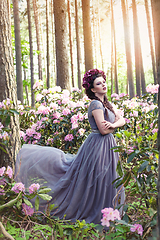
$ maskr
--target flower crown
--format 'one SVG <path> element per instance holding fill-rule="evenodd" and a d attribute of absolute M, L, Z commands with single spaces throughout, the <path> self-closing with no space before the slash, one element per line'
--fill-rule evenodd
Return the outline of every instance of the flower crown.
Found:
<path fill-rule="evenodd" d="M 92 69 L 88 71 L 87 71 L 84 76 L 83 78 L 83 82 L 82 86 L 87 90 L 90 88 L 91 84 L 94 80 L 96 76 L 96 75 L 101 74 L 104 79 L 105 80 L 106 80 L 106 76 L 103 71 L 96 69 Z"/>

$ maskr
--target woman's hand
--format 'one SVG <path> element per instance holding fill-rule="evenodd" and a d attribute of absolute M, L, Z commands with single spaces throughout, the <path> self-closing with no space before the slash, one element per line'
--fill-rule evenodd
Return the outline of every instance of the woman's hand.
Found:
<path fill-rule="evenodd" d="M 113 124 L 110 122 L 105 120 L 103 121 L 102 122 L 102 127 L 105 129 L 110 129 L 110 128 L 114 129 L 114 124 Z"/>

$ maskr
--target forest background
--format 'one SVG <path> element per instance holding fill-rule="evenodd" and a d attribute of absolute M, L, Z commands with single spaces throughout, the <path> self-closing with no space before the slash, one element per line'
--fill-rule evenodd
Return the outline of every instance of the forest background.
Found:
<path fill-rule="evenodd" d="M 159 84 L 159 61 L 160 57 L 159 24 L 160 2 L 155 0 L 149 1 L 123 1 L 80 0 L 70 1 L 61 0 L 48 1 L 50 0 L 42 1 L 31 0 L 23 1 L 13 0 L 13 2 L 0 0 L 0 28 L 1 32 L 0 37 L 0 70 L 1 74 L 0 85 L 0 100 L 1 102 L 8 98 L 12 100 L 12 109 L 17 109 L 17 98 L 25 105 L 34 107 L 36 102 L 35 82 L 43 81 L 44 88 L 48 89 L 58 86 L 71 92 L 82 88 L 81 86 L 83 75 L 87 70 L 94 68 L 102 69 L 107 74 L 108 98 L 113 93 L 121 94 L 122 93 L 128 94 L 130 99 L 136 96 L 140 98 L 146 94 L 146 86 L 150 84 Z M 9 156 L 2 150 L 0 156 L 1 166 L 10 164 L 14 169 L 15 158 L 16 154 L 20 147 L 21 143 L 19 136 L 19 118 L 16 114 L 10 118 L 5 111 L 2 111 L 1 118 L 6 114 L 12 134 L 8 144 L 13 147 L 8 150 Z M 160 206 L 160 198 L 158 194 L 158 211 Z M 160 219 L 158 215 L 158 224 Z M 14 113 L 10 111 L 9 114 Z"/>

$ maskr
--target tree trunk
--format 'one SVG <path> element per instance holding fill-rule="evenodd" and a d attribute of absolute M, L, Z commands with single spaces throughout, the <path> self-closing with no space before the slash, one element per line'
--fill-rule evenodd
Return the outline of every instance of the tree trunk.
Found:
<path fill-rule="evenodd" d="M 49 5 L 48 0 L 46 0 L 46 34 L 47 50 L 47 83 L 46 81 L 47 88 L 50 88 L 50 64 L 49 49 L 49 20 L 48 22 L 49 14 Z"/>
<path fill-rule="evenodd" d="M 53 81 L 55 86 L 56 84 L 56 61 L 55 46 L 55 38 L 54 23 L 54 16 L 53 12 L 54 12 L 53 4 L 53 0 L 51 0 L 51 15 L 52 29 L 52 35 L 53 49 Z"/>
<path fill-rule="evenodd" d="M 143 64 L 141 48 L 140 38 L 139 31 L 138 22 L 137 11 L 136 4 L 135 0 L 132 0 L 133 17 L 134 33 L 134 37 L 135 53 L 135 57 L 136 75 L 136 83 L 137 95 L 140 96 L 141 94 L 141 87 L 142 89 L 142 93 L 143 95 L 146 91 L 145 78 Z"/>
<path fill-rule="evenodd" d="M 116 48 L 116 44 L 115 29 L 114 19 L 113 8 L 113 4 L 112 0 L 111 1 L 111 20 L 112 36 L 113 40 L 114 52 L 114 71 L 115 87 L 115 91 L 118 95 L 119 94 L 118 83 L 117 68 L 117 57 Z"/>
<path fill-rule="evenodd" d="M 70 90 L 69 77 L 69 63 L 68 50 L 67 45 L 68 47 L 67 38 L 67 28 L 66 17 L 67 7 L 65 1 L 66 0 L 58 0 L 60 1 L 54 0 L 54 6 L 55 26 L 55 31 L 56 51 L 56 55 L 57 75 L 57 85 L 61 86 L 63 90 L 64 89 L 66 88 L 66 89 Z"/>
<path fill-rule="evenodd" d="M 160 30 L 159 26 L 160 20 L 160 1 L 158 0 L 153 0 L 151 1 L 152 5 L 153 21 L 154 32 L 155 38 L 155 47 L 156 57 L 157 75 L 157 79 L 159 86 L 160 84 Z M 158 107 L 159 111 L 158 122 L 158 142 L 159 158 L 159 162 L 158 179 L 157 187 L 158 193 L 158 201 L 157 218 L 157 240 L 160 240 L 160 89 L 159 87 L 158 98 Z"/>
<path fill-rule="evenodd" d="M 102 68 L 104 71 L 104 63 L 103 59 L 102 46 L 102 36 L 101 32 L 100 19 L 100 15 L 99 4 L 99 0 L 98 1 L 97 5 L 98 3 L 98 28 L 99 32 L 98 30 L 99 36 L 99 44 L 100 42 L 99 47 L 100 51 L 101 61 Z"/>
<path fill-rule="evenodd" d="M 93 59 L 92 42 L 91 24 L 90 17 L 90 0 L 82 0 L 82 4 L 83 22 L 83 26 L 84 42 L 85 60 L 85 70 L 88 71 L 89 69 L 93 69 Z"/>
<path fill-rule="evenodd" d="M 32 37 L 32 29 L 31 20 L 30 5 L 30 0 L 27 0 L 27 5 L 28 21 L 28 25 L 29 35 L 30 51 L 30 62 L 31 78 L 31 104 L 33 108 L 35 105 L 35 97 L 33 88 L 34 82 L 34 73 L 33 58 L 33 52 Z"/>
<path fill-rule="evenodd" d="M 81 77 L 81 73 L 80 64 L 81 58 L 80 43 L 79 30 L 78 15 L 78 11 L 77 0 L 75 0 L 75 19 L 76 35 L 76 39 L 77 55 L 77 62 L 78 78 L 78 88 L 81 89 L 82 89 Z"/>
<path fill-rule="evenodd" d="M 12 100 L 13 101 L 12 108 L 16 109 L 17 107 L 17 95 L 16 84 L 14 74 L 13 60 L 12 47 L 11 34 L 10 21 L 10 17 L 7 6 L 7 1 L 1 0 L 0 1 L 0 54 L 0 71 L 1 75 L 0 82 L 0 101 L 4 101 L 3 100 L 8 98 Z M 19 125 L 19 119 L 18 115 L 14 115 L 11 119 L 10 127 L 11 131 L 11 135 L 9 143 L 10 148 L 8 148 L 8 151 L 9 155 L 6 154 L 2 151 L 0 151 L 0 166 L 6 165 L 5 166 L 9 165 L 13 167 L 14 170 L 14 165 L 16 158 L 16 156 L 20 148 Z"/>
<path fill-rule="evenodd" d="M 18 0 L 13 0 L 13 4 L 14 20 L 14 25 L 15 39 L 15 43 L 16 61 L 16 71 L 17 89 L 17 94 L 18 100 L 20 100 L 23 105 L 23 90 L 22 73 L 21 55 L 21 45 L 20 28 L 19 10 L 18 4 Z"/>
<path fill-rule="evenodd" d="M 140 52 L 139 52 L 140 50 L 139 43 L 140 45 L 139 41 L 140 41 L 139 37 L 138 24 L 136 5 L 135 0 L 132 0 L 133 19 L 134 35 L 134 44 L 135 56 L 135 60 L 136 76 L 136 94 L 137 96 L 141 96 L 141 75 L 140 68 L 141 70 L 140 61 Z"/>
<path fill-rule="evenodd" d="M 146 14 L 148 29 L 149 36 L 150 48 L 151 54 L 152 64 L 153 74 L 154 80 L 154 84 L 158 83 L 157 82 L 156 70 L 155 57 L 155 53 L 152 39 L 152 35 L 151 24 L 151 20 L 149 12 L 148 1 L 149 0 L 145 0 L 145 6 Z"/>
<path fill-rule="evenodd" d="M 72 83 L 72 87 L 75 87 L 74 78 L 74 72 L 73 57 L 73 46 L 72 41 L 73 43 L 72 36 L 72 29 L 71 24 L 72 26 L 71 20 L 70 5 L 70 0 L 68 0 L 68 14 L 69 28 L 69 36 L 70 50 L 71 65 L 71 69 Z"/>
<path fill-rule="evenodd" d="M 122 9 L 123 17 L 124 30 L 125 44 L 126 55 L 127 67 L 127 75 L 129 86 L 129 92 L 130 98 L 133 98 L 135 96 L 134 85 L 133 77 L 132 66 L 131 48 L 130 40 L 129 27 L 129 23 L 128 14 L 127 16 L 125 1 L 123 0 L 121 0 Z"/>
<path fill-rule="evenodd" d="M 36 33 L 37 47 L 38 53 L 39 51 L 38 56 L 38 75 L 40 80 L 43 80 L 42 67 L 42 61 L 41 48 L 40 41 L 39 26 L 39 20 L 38 11 L 37 4 L 36 0 L 33 0 L 34 17 L 35 21 Z"/>

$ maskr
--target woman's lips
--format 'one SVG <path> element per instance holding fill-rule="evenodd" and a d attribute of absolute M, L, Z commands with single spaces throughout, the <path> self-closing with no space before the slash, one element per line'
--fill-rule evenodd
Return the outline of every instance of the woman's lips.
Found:
<path fill-rule="evenodd" d="M 103 90 L 106 90 L 106 87 L 104 87 Z"/>

